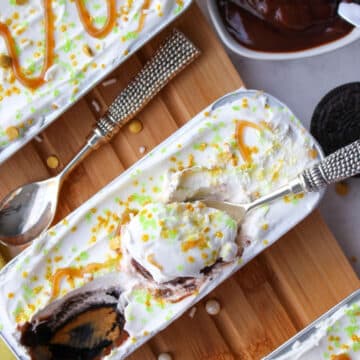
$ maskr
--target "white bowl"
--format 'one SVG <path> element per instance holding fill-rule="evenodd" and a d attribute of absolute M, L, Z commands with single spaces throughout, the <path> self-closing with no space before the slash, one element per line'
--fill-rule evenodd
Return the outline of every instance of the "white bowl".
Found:
<path fill-rule="evenodd" d="M 325 53 L 340 48 L 349 44 L 360 38 L 360 28 L 355 28 L 347 35 L 338 40 L 322 45 L 305 50 L 292 52 L 267 52 L 252 50 L 242 45 L 234 39 L 226 29 L 218 9 L 217 0 L 208 0 L 208 6 L 210 17 L 219 36 L 226 46 L 235 53 L 242 56 L 255 59 L 268 60 L 285 60 L 309 57 Z"/>

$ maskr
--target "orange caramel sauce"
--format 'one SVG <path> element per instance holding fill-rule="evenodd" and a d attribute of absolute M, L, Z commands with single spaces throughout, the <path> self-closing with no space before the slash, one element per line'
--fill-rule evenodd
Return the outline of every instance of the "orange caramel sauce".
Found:
<path fill-rule="evenodd" d="M 244 135 L 245 129 L 249 127 L 260 131 L 264 128 L 254 123 L 245 120 L 241 120 L 237 122 L 236 131 L 236 138 L 239 148 L 240 153 L 242 157 L 246 163 L 250 163 L 252 159 L 252 152 L 253 152 L 245 143 L 244 139 Z"/>
<path fill-rule="evenodd" d="M 146 16 L 147 15 L 142 12 L 139 20 L 139 24 L 137 30 L 138 32 L 142 31 L 143 28 L 145 23 Z M 149 8 L 151 3 L 151 0 L 146 0 L 143 5 L 142 10 L 145 10 Z"/>
<path fill-rule="evenodd" d="M 61 268 L 56 271 L 52 277 L 51 281 L 52 283 L 52 289 L 51 298 L 53 299 L 59 296 L 61 288 L 61 284 L 64 278 L 68 278 L 67 279 L 70 285 L 73 289 L 75 287 L 74 280 L 76 278 L 82 278 L 86 274 L 91 274 L 100 270 L 105 269 L 117 264 L 120 261 L 121 255 L 117 257 L 109 260 L 103 263 L 92 263 L 80 268 Z"/>
<path fill-rule="evenodd" d="M 332 355 L 331 360 L 351 360 L 350 356 L 347 354 L 340 354 L 338 355 L 333 356 Z"/>
<path fill-rule="evenodd" d="M 32 90 L 35 90 L 42 86 L 45 82 L 45 77 L 47 70 L 53 65 L 56 54 L 54 54 L 55 46 L 54 31 L 55 33 L 55 17 L 52 8 L 52 0 L 43 0 L 44 8 L 46 46 L 44 63 L 40 75 L 36 77 L 27 77 L 22 71 L 18 55 L 17 54 L 15 41 L 11 34 L 9 26 L 7 24 L 0 22 L 0 34 L 5 40 L 8 53 L 12 60 L 12 69 L 17 80 L 26 87 Z M 108 15 L 105 25 L 101 28 L 96 28 L 93 23 L 92 18 L 83 0 L 74 0 L 79 14 L 79 17 L 86 31 L 93 37 L 101 39 L 107 36 L 112 30 L 115 27 L 117 19 L 116 0 L 106 0 Z M 139 25 L 137 31 L 141 31 L 144 26 L 146 15 L 142 11 L 139 21 Z M 146 0 L 141 10 L 148 9 L 151 3 L 151 0 Z"/>
<path fill-rule="evenodd" d="M 86 7 L 85 1 L 81 0 L 75 0 L 75 2 L 79 15 L 81 21 L 85 29 L 91 37 L 99 38 L 103 38 L 107 36 L 111 32 L 114 27 L 116 23 L 117 16 L 116 5 L 116 0 L 107 0 L 106 2 L 108 10 L 108 16 L 107 21 L 102 28 L 96 28 L 93 24 L 92 18 Z"/>
<path fill-rule="evenodd" d="M 55 20 L 51 5 L 52 0 L 44 0 L 46 45 L 45 55 L 45 59 L 41 73 L 38 77 L 28 78 L 22 71 L 19 59 L 16 52 L 16 44 L 14 39 L 11 35 L 9 27 L 5 23 L 0 23 L 0 34 L 5 40 L 8 52 L 12 60 L 12 67 L 14 74 L 18 81 L 22 83 L 24 86 L 34 90 L 42 86 L 45 82 L 44 78 L 47 71 L 53 64 L 55 43 L 54 36 L 54 26 Z"/>

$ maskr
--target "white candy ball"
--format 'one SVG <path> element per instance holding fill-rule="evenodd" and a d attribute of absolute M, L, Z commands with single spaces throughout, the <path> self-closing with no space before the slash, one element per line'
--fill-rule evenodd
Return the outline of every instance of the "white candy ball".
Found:
<path fill-rule="evenodd" d="M 160 355 L 159 353 L 158 360 L 172 360 L 172 356 L 168 353 L 161 353 Z"/>
<path fill-rule="evenodd" d="M 207 301 L 205 306 L 207 313 L 211 315 L 215 315 L 219 314 L 219 313 L 221 309 L 220 303 L 216 300 L 212 299 L 214 300 L 209 300 Z"/>

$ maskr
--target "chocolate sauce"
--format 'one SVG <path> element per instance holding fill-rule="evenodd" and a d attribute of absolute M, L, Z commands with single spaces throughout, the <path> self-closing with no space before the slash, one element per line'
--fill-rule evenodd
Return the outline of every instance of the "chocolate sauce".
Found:
<path fill-rule="evenodd" d="M 253 50 L 269 52 L 290 52 L 303 50 L 322 45 L 342 38 L 353 30 L 353 26 L 348 23 L 337 15 L 338 0 L 218 0 L 218 7 L 226 27 L 230 34 L 241 44 Z"/>

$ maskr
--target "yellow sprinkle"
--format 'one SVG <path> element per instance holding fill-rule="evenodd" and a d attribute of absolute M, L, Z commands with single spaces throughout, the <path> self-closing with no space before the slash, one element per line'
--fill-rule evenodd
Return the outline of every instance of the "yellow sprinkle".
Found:
<path fill-rule="evenodd" d="M 310 158 L 315 159 L 318 157 L 318 153 L 316 149 L 310 149 L 308 153 Z"/>
<path fill-rule="evenodd" d="M 149 235 L 147 234 L 143 234 L 142 237 L 142 241 L 147 242 L 149 239 Z"/>
<path fill-rule="evenodd" d="M 89 45 L 85 44 L 84 44 L 83 48 L 83 52 L 86 53 L 84 54 L 90 57 L 92 57 L 94 54 L 92 50 Z"/>
<path fill-rule="evenodd" d="M 8 294 L 8 298 L 12 299 L 13 297 L 14 299 L 15 294 L 11 292 L 9 293 Z"/>
<path fill-rule="evenodd" d="M 74 225 L 71 229 L 71 232 L 75 232 L 77 229 L 76 225 L 75 227 Z"/>
<path fill-rule="evenodd" d="M 345 196 L 348 195 L 349 191 L 349 187 L 347 183 L 343 181 L 342 181 L 335 184 L 335 190 L 337 194 L 341 196 Z"/>
<path fill-rule="evenodd" d="M 269 244 L 268 240 L 263 240 L 263 245 L 266 246 Z"/>
<path fill-rule="evenodd" d="M 267 229 L 268 231 L 269 225 L 266 223 L 261 226 L 262 230 L 266 231 Z"/>
<path fill-rule="evenodd" d="M 218 238 L 223 238 L 223 233 L 219 231 L 217 232 L 216 232 L 215 236 Z"/>
<path fill-rule="evenodd" d="M 28 272 L 24 271 L 22 274 L 23 278 L 27 278 L 28 276 Z"/>
<path fill-rule="evenodd" d="M 134 134 L 136 134 L 142 131 L 143 127 L 142 122 L 139 120 L 133 120 L 129 125 L 128 127 L 130 132 Z"/>
<path fill-rule="evenodd" d="M 195 262 L 195 258 L 191 256 L 190 255 L 187 259 L 189 263 L 194 263 Z"/>
<path fill-rule="evenodd" d="M 64 258 L 61 256 L 56 256 L 54 259 L 55 262 L 59 262 Z"/>
<path fill-rule="evenodd" d="M 206 111 L 205 113 L 204 111 L 204 116 L 208 117 L 209 115 L 210 117 L 210 112 Z"/>
<path fill-rule="evenodd" d="M 10 127 L 8 127 L 5 131 L 6 135 L 7 135 L 9 140 L 12 141 L 18 138 L 19 136 L 19 131 L 16 127 L 12 126 Z"/>
<path fill-rule="evenodd" d="M 59 165 L 59 159 L 54 155 L 52 155 L 48 157 L 46 161 L 48 167 L 52 169 L 56 169 Z"/>
<path fill-rule="evenodd" d="M 17 0 L 15 1 L 16 5 L 23 5 L 28 3 L 28 0 Z"/>

